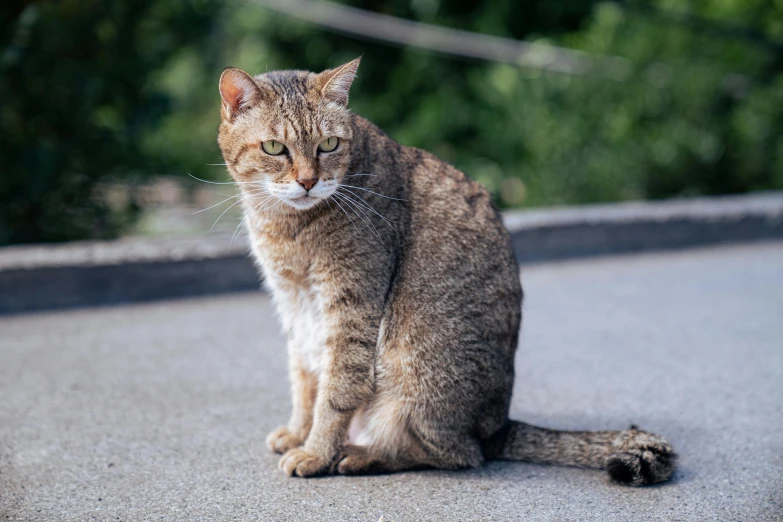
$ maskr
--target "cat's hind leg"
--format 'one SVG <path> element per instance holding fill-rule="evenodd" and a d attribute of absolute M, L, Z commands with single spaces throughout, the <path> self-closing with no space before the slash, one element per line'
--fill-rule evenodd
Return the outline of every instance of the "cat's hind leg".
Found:
<path fill-rule="evenodd" d="M 332 471 L 342 474 L 374 474 L 426 468 L 449 469 L 471 468 L 480 466 L 484 461 L 480 443 L 474 437 L 450 426 L 439 426 L 426 422 L 417 423 L 412 420 L 417 416 L 410 415 L 406 402 L 402 400 L 383 398 L 356 412 L 352 421 L 345 450 Z"/>
<path fill-rule="evenodd" d="M 393 456 L 383 454 L 366 446 L 349 445 L 345 446 L 341 457 L 336 464 L 334 472 L 346 475 L 377 474 L 389 473 L 410 470 L 423 469 L 431 466 L 409 455 L 399 453 Z"/>
<path fill-rule="evenodd" d="M 420 444 L 414 442 L 392 451 L 385 451 L 377 446 L 358 446 L 349 444 L 345 446 L 341 457 L 332 472 L 348 475 L 393 473 L 394 472 L 432 468 L 452 470 L 477 467 L 483 463 L 478 443 L 466 437 L 461 437 L 463 443 L 454 440 L 450 443 L 437 446 L 428 443 Z"/>

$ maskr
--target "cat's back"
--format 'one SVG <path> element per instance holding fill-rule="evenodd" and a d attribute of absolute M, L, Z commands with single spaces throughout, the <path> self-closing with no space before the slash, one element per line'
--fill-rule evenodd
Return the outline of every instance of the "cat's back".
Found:
<path fill-rule="evenodd" d="M 513 363 L 520 323 L 522 294 L 518 271 L 509 236 L 487 190 L 451 165 L 429 152 L 392 143 L 390 138 L 377 137 L 376 144 L 381 144 L 395 155 L 376 154 L 376 158 L 384 170 L 382 177 L 402 186 L 403 201 L 396 206 L 404 209 L 406 221 L 401 259 L 385 315 L 379 369 L 379 389 L 392 389 L 410 404 L 418 404 L 418 398 L 425 397 L 430 405 L 426 415 L 406 410 L 416 424 L 428 425 L 436 411 L 445 423 L 466 423 L 482 437 L 492 434 L 505 421 L 513 378 Z"/>
<path fill-rule="evenodd" d="M 451 165 L 429 152 L 397 143 L 371 124 L 363 122 L 367 133 L 371 133 L 369 151 L 377 176 L 386 181 L 377 189 L 399 196 L 403 200 L 392 206 L 403 210 L 405 223 L 402 262 L 394 303 L 407 310 L 415 309 L 422 324 L 440 324 L 442 334 L 447 337 L 466 339 L 471 337 L 471 332 L 483 332 L 478 337 L 496 339 L 510 354 L 515 346 L 519 320 L 519 309 L 522 296 L 518 270 L 509 236 L 487 190 Z"/>
<path fill-rule="evenodd" d="M 392 194 L 403 194 L 412 218 L 427 221 L 419 224 L 437 227 L 443 230 L 481 231 L 484 235 L 495 232 L 498 236 L 506 236 L 499 214 L 493 206 L 491 195 L 481 184 L 471 179 L 452 165 L 426 150 L 405 146 L 395 141 L 374 124 L 362 117 L 354 115 L 354 124 L 363 138 L 361 156 L 368 161 L 382 178 L 378 182 Z"/>
<path fill-rule="evenodd" d="M 448 280 L 448 285 L 461 288 L 466 300 L 476 299 L 481 293 L 486 299 L 478 299 L 487 305 L 499 297 L 498 291 L 505 296 L 509 306 L 516 308 L 521 295 L 518 270 L 509 235 L 488 191 L 479 183 L 473 180 L 450 164 L 431 153 L 419 149 L 404 147 L 407 156 L 415 159 L 408 169 L 412 244 L 417 245 L 417 253 L 424 264 L 434 265 L 434 270 Z"/>

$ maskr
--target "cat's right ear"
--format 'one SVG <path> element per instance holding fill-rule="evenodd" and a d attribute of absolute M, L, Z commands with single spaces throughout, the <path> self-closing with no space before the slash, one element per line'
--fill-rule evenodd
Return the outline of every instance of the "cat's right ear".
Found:
<path fill-rule="evenodd" d="M 257 102 L 261 95 L 260 89 L 252 77 L 242 70 L 235 68 L 227 68 L 221 75 L 219 85 L 220 94 L 222 99 L 222 105 L 221 116 L 224 121 L 232 121 L 238 114 L 251 107 Z"/>

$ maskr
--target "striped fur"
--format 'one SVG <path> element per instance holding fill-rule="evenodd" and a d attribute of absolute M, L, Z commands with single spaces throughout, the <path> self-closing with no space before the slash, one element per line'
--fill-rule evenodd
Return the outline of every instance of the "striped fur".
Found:
<path fill-rule="evenodd" d="M 348 90 L 358 67 L 357 60 L 319 74 L 302 71 L 274 71 L 254 77 L 232 68 L 221 77 L 222 120 L 218 139 L 230 173 L 242 190 L 253 252 L 274 298 L 288 339 L 293 409 L 291 420 L 267 437 L 268 447 L 283 454 L 279 465 L 288 475 L 309 476 L 332 472 L 348 474 L 386 472 L 420 468 L 458 469 L 480 466 L 486 459 L 508 459 L 607 469 L 616 480 L 637 486 L 668 479 L 673 473 L 675 456 L 666 440 L 634 428 L 615 432 L 558 432 L 508 420 L 523 295 L 509 237 L 487 191 L 453 167 L 425 151 L 400 145 L 371 123 L 347 110 Z M 288 153 L 271 157 L 258 146 L 269 139 L 286 145 Z M 318 153 L 318 144 L 329 137 L 339 137 L 339 146 L 331 153 Z M 307 193 L 301 179 L 318 180 Z"/>

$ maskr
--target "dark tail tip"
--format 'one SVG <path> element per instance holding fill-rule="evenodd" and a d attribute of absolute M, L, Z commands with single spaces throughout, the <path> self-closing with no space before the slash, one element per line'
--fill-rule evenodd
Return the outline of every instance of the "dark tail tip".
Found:
<path fill-rule="evenodd" d="M 630 486 L 643 486 L 668 480 L 673 474 L 676 467 L 677 454 L 670 452 L 661 452 L 645 450 L 641 451 L 633 451 L 618 453 L 611 456 L 607 463 L 607 470 L 611 478 L 619 483 Z"/>
<path fill-rule="evenodd" d="M 609 461 L 607 468 L 608 473 L 613 480 L 620 483 L 628 485 L 634 480 L 634 473 L 631 467 L 620 459 L 616 458 Z"/>

